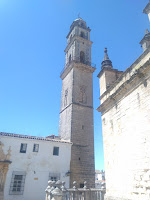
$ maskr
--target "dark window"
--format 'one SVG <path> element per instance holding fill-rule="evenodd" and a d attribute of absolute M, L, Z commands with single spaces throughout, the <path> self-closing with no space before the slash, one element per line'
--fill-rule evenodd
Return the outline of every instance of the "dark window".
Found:
<path fill-rule="evenodd" d="M 53 155 L 54 155 L 58 156 L 59 154 L 59 147 L 54 147 L 53 150 Z"/>
<path fill-rule="evenodd" d="M 18 195 L 22 195 L 24 190 L 25 178 L 25 172 L 13 172 L 11 181 L 10 190 L 9 194 L 13 195 L 11 194 Z"/>
<path fill-rule="evenodd" d="M 83 32 L 81 32 L 80 36 L 84 38 L 85 38 L 85 33 Z"/>
<path fill-rule="evenodd" d="M 83 188 L 84 186 L 84 184 L 82 183 L 80 183 L 80 188 Z"/>
<path fill-rule="evenodd" d="M 69 59 L 69 63 L 71 63 L 71 55 L 70 53 Z"/>
<path fill-rule="evenodd" d="M 85 63 L 85 54 L 82 50 L 80 53 L 80 61 L 81 63 Z"/>
<path fill-rule="evenodd" d="M 49 180 L 53 181 L 57 181 L 60 180 L 60 174 L 58 173 L 49 173 Z"/>
<path fill-rule="evenodd" d="M 34 144 L 33 148 L 33 152 L 38 152 L 39 150 L 39 144 Z"/>
<path fill-rule="evenodd" d="M 52 181 L 57 181 L 59 179 L 57 177 L 53 176 L 51 176 L 50 179 Z"/>
<path fill-rule="evenodd" d="M 21 153 L 26 153 L 27 148 L 27 144 L 25 143 L 21 143 L 20 152 Z"/>

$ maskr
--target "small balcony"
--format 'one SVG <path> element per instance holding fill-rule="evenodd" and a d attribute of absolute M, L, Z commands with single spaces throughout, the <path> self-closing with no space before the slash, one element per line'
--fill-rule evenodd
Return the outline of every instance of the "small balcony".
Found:
<path fill-rule="evenodd" d="M 64 72 L 64 71 L 70 67 L 72 63 L 79 63 L 87 65 L 94 68 L 96 67 L 96 64 L 92 63 L 91 62 L 86 60 L 86 59 L 81 58 L 83 57 L 74 57 L 71 59 L 70 57 L 69 61 L 62 70 L 60 74 L 60 77 Z"/>

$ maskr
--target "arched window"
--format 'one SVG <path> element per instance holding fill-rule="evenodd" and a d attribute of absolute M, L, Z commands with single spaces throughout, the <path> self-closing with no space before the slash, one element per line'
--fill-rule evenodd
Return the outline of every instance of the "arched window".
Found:
<path fill-rule="evenodd" d="M 80 61 L 81 63 L 85 63 L 85 54 L 82 50 L 80 53 Z"/>
<path fill-rule="evenodd" d="M 69 59 L 69 63 L 71 63 L 71 55 L 70 53 Z"/>
<path fill-rule="evenodd" d="M 80 34 L 81 37 L 85 38 L 85 33 L 82 31 Z"/>

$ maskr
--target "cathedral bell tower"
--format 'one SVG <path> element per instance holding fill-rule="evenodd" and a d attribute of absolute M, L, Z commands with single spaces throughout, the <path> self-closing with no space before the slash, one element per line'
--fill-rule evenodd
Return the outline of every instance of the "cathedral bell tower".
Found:
<path fill-rule="evenodd" d="M 62 80 L 61 107 L 60 111 L 59 130 L 59 135 L 63 140 L 67 140 L 73 142 L 71 153 L 70 183 L 72 187 L 73 181 L 76 181 L 79 187 L 83 186 L 84 181 L 88 181 L 87 182 L 88 187 L 95 187 L 95 175 L 94 152 L 94 147 L 93 112 L 93 73 L 96 69 L 91 63 L 91 47 L 92 43 L 90 40 L 90 28 L 85 24 L 87 23 L 80 18 L 74 21 L 70 27 L 70 30 L 67 36 L 67 46 L 65 50 L 65 66 L 60 76 Z"/>

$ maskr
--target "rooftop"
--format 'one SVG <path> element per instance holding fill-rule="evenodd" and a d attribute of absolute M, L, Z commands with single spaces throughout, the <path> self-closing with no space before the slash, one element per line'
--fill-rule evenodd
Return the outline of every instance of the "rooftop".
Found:
<path fill-rule="evenodd" d="M 59 136 L 52 135 L 45 137 L 39 137 L 35 136 L 25 135 L 10 133 L 0 132 L 0 136 L 4 136 L 18 138 L 30 139 L 34 140 L 38 140 L 47 141 L 56 142 L 65 143 L 72 144 L 71 142 L 63 140 L 61 140 Z"/>

